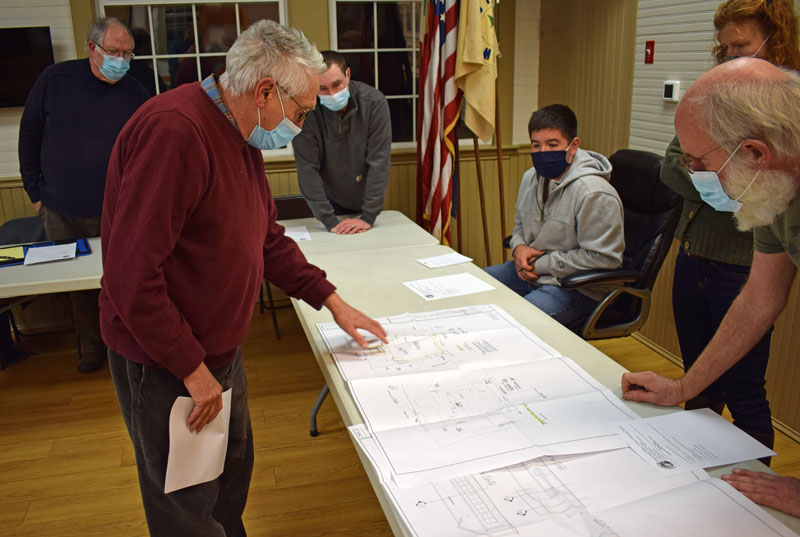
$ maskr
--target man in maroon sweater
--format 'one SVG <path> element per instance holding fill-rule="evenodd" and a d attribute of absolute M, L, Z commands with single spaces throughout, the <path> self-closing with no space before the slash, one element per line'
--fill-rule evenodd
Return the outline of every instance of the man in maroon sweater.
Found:
<path fill-rule="evenodd" d="M 337 323 L 363 346 L 365 341 L 356 328 L 364 328 L 385 340 L 385 333 L 378 323 L 347 305 L 335 292 L 322 270 L 308 263 L 296 245 L 278 225 L 260 150 L 286 145 L 315 104 L 319 73 L 325 69 L 320 53 L 298 32 L 269 21 L 259 21 L 243 32 L 226 57 L 227 72 L 218 80 L 212 75 L 201 83 L 188 84 L 149 100 L 130 120 L 118 137 L 109 163 L 102 222 L 102 238 L 104 273 L 100 298 L 102 335 L 109 348 L 109 362 L 121 409 L 134 446 L 144 506 L 151 535 L 178 536 L 244 536 L 242 519 L 253 463 L 253 448 L 241 351 L 262 277 L 268 279 L 291 297 L 301 298 L 316 308 L 329 307 Z M 169 442 L 168 414 L 177 396 L 190 395 L 195 405 L 186 425 L 197 432 L 216 417 L 222 406 L 222 391 L 232 388 L 229 439 L 223 473 L 217 479 L 165 494 L 164 489 Z"/>

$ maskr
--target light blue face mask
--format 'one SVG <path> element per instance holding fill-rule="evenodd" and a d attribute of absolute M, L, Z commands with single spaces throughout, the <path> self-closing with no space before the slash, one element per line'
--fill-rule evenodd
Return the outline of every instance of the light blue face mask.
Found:
<path fill-rule="evenodd" d="M 320 104 L 335 112 L 342 110 L 347 104 L 350 98 L 349 87 L 347 85 L 344 89 L 332 95 L 319 95 Z"/>
<path fill-rule="evenodd" d="M 116 82 L 123 78 L 130 68 L 130 62 L 121 57 L 103 54 L 103 65 L 98 65 L 95 63 L 103 76 L 109 80 Z"/>
<path fill-rule="evenodd" d="M 260 108 L 257 107 L 257 114 L 258 122 L 249 136 L 247 142 L 252 146 L 262 150 L 268 150 L 280 148 L 288 145 L 295 136 L 301 132 L 301 128 L 296 125 L 286 117 L 280 94 L 280 89 L 276 88 L 283 116 L 283 118 L 274 129 L 268 131 L 260 126 Z"/>
<path fill-rule="evenodd" d="M 735 199 L 731 199 L 725 191 L 719 179 L 718 174 L 728 163 L 741 146 L 741 141 L 722 166 L 716 171 L 698 171 L 689 173 L 691 180 L 704 202 L 713 207 L 716 211 L 725 212 L 736 212 L 740 210 L 742 205 L 739 201 L 754 183 L 760 172 L 759 169 L 745 190 Z"/>

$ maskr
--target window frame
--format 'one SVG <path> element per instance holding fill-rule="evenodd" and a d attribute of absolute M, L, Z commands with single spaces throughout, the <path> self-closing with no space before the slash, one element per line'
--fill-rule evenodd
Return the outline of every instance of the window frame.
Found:
<path fill-rule="evenodd" d="M 418 68 L 421 52 L 420 36 L 422 29 L 419 25 L 425 0 L 328 0 L 329 15 L 330 49 L 345 53 L 358 53 L 369 52 L 374 54 L 375 87 L 380 91 L 378 64 L 378 52 L 411 52 L 412 59 L 411 68 L 415 77 L 411 94 L 395 95 L 385 95 L 387 100 L 412 99 L 412 141 L 392 142 L 392 149 L 417 149 L 417 119 L 419 95 L 418 91 L 419 87 Z M 338 35 L 336 6 L 339 2 L 373 4 L 373 48 L 338 49 Z M 378 25 L 377 21 L 378 13 L 377 4 L 400 3 L 413 3 L 412 18 L 415 22 L 412 25 L 413 46 L 402 48 L 379 48 L 378 43 Z"/>
<path fill-rule="evenodd" d="M 239 14 L 239 4 L 247 4 L 278 3 L 279 24 L 287 24 L 287 13 L 286 0 L 95 0 L 96 13 L 106 16 L 105 6 L 143 6 L 148 8 L 148 29 L 151 41 L 151 50 L 155 51 L 155 36 L 153 26 L 153 20 L 151 7 L 168 6 L 190 6 L 192 10 L 192 20 L 194 27 L 195 36 L 197 36 L 197 13 L 196 6 L 206 4 L 233 4 L 235 9 L 237 38 L 241 33 Z M 201 70 L 200 59 L 206 57 L 224 57 L 228 52 L 214 53 L 204 53 L 196 52 L 188 54 L 155 54 L 136 56 L 141 60 L 148 60 L 155 63 L 158 59 L 181 58 L 195 58 L 199 74 Z M 262 150 L 262 155 L 267 159 L 281 159 L 294 156 L 291 142 L 287 147 L 273 150 Z M 157 94 L 160 94 L 157 65 L 153 63 L 154 78 Z"/>

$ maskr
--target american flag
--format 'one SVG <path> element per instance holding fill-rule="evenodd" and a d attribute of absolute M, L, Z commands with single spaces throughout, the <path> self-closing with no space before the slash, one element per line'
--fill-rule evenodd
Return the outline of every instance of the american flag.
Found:
<path fill-rule="evenodd" d="M 454 79 L 456 59 L 459 0 L 427 0 L 426 26 L 422 49 L 417 129 L 417 214 L 422 213 L 424 227 L 444 244 L 450 244 L 450 221 L 454 184 L 457 180 L 455 161 L 456 128 L 461 105 L 461 91 L 455 86 Z"/>

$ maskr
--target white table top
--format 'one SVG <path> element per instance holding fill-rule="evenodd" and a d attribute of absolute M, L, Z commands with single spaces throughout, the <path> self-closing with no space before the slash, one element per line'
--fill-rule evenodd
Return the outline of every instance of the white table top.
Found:
<path fill-rule="evenodd" d="M 323 224 L 314 218 L 308 218 L 278 221 L 282 226 L 289 227 L 306 226 L 311 236 L 311 240 L 298 242 L 299 247 L 307 257 L 316 254 L 335 252 L 346 252 L 410 246 L 439 244 L 436 239 L 399 211 L 383 211 L 377 218 L 372 228 L 366 232 L 348 235 L 339 235 L 328 231 Z"/>
<path fill-rule="evenodd" d="M 93 253 L 68 260 L 26 266 L 20 265 L 5 267 L 0 267 L 0 299 L 41 294 L 92 289 L 100 289 L 100 281 L 102 274 L 102 261 L 100 237 L 87 239 Z"/>
<path fill-rule="evenodd" d="M 497 304 L 563 355 L 572 359 L 596 379 L 621 397 L 621 376 L 626 370 L 588 343 L 533 306 L 518 295 L 495 280 L 474 264 L 467 263 L 436 269 L 430 269 L 416 262 L 415 259 L 453 252 L 448 246 L 429 245 L 335 254 L 318 254 L 312 256 L 314 263 L 327 272 L 329 280 L 337 286 L 337 290 L 345 301 L 372 317 L 383 317 L 409 312 L 418 312 L 481 304 Z M 363 422 L 345 382 L 342 378 L 316 327 L 316 323 L 333 321 L 328 309 L 317 311 L 304 303 L 293 300 L 299 318 L 339 410 L 346 424 L 350 425 Z M 433 301 L 426 301 L 404 286 L 401 282 L 454 274 L 464 272 L 470 273 L 493 285 L 495 290 Z M 409 535 L 389 502 L 384 496 L 378 479 L 368 460 L 359 452 L 366 471 L 395 535 Z M 678 407 L 666 408 L 625 401 L 642 418 L 676 412 Z M 800 532 L 800 520 L 767 508 L 775 516 L 796 532 Z M 735 466 L 763 471 L 767 468 L 755 460 Z M 711 475 L 717 476 L 730 472 L 731 466 L 710 471 Z"/>

